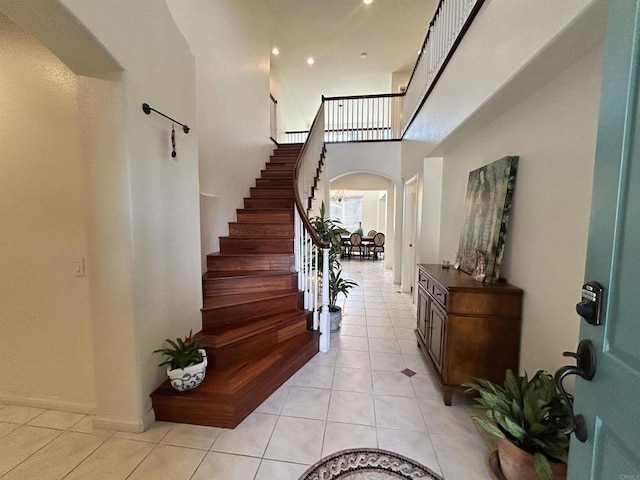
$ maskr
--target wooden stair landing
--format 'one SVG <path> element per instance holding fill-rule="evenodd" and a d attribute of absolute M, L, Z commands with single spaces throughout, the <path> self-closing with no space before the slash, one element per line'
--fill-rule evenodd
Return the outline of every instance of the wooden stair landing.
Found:
<path fill-rule="evenodd" d="M 166 380 L 151 396 L 156 420 L 231 428 L 237 425 L 318 352 L 318 332 L 309 331 L 309 314 L 302 309 L 302 294 L 298 291 L 293 252 L 293 169 L 302 144 L 278 146 L 252 189 L 249 197 L 244 199 L 244 208 L 237 210 L 237 222 L 229 222 L 229 236 L 220 238 L 220 252 L 207 255 L 207 271 L 203 276 L 202 331 L 198 334 L 205 340 L 209 363 L 205 379 L 197 389 L 177 393 Z"/>

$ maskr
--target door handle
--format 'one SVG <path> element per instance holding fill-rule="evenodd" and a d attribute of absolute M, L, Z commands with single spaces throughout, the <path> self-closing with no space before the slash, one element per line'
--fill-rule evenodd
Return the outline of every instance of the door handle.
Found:
<path fill-rule="evenodd" d="M 557 370 L 554 376 L 555 382 L 569 410 L 570 418 L 570 423 L 562 432 L 568 435 L 573 432 L 578 440 L 582 442 L 586 441 L 588 437 L 588 432 L 585 418 L 581 415 L 574 415 L 573 406 L 573 402 L 565 390 L 562 383 L 565 377 L 572 375 L 577 375 L 584 379 L 589 381 L 593 379 L 595 375 L 597 362 L 595 349 L 593 343 L 587 339 L 583 339 L 579 344 L 576 353 L 570 352 L 563 352 L 563 356 L 576 358 L 577 366 L 564 366 Z"/>

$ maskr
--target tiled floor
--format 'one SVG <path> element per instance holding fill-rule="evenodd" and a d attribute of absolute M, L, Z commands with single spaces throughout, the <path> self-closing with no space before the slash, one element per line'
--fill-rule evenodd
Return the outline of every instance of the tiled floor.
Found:
<path fill-rule="evenodd" d="M 342 330 L 332 335 L 332 351 L 315 357 L 234 430 L 158 422 L 142 434 L 129 434 L 93 429 L 91 416 L 0 404 L 0 478 L 10 480 L 88 479 L 175 480 L 295 480 L 308 466 L 327 454 L 346 448 L 368 446 L 389 449 L 415 459 L 450 480 L 483 480 L 489 477 L 485 465 L 489 447 L 470 419 L 473 410 L 466 398 L 454 397 L 453 407 L 445 407 L 425 361 L 417 347 L 413 330 L 415 319 L 410 296 L 398 292 L 382 262 L 352 260 L 343 262 L 344 273 L 360 284 L 343 302 L 344 316 Z M 407 367 L 417 373 L 410 378 L 400 371 Z"/>

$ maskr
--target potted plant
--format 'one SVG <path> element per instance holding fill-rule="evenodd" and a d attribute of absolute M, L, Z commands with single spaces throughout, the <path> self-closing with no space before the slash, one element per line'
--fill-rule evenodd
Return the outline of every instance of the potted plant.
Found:
<path fill-rule="evenodd" d="M 341 276 L 342 270 L 338 263 L 336 268 L 330 270 L 329 289 L 330 287 L 329 298 L 329 309 L 330 329 L 333 331 L 338 330 L 341 326 L 342 313 L 341 308 L 336 305 L 338 296 L 342 293 L 346 297 L 351 289 L 357 286 L 357 283 L 352 280 L 342 278 Z"/>
<path fill-rule="evenodd" d="M 486 418 L 472 417 L 476 424 L 494 436 L 499 437 L 496 467 L 507 480 L 557 480 L 566 478 L 566 465 L 569 443 L 569 438 L 563 431 L 570 421 L 569 410 L 557 388 L 552 376 L 543 371 L 539 371 L 529 380 L 527 376 L 515 376 L 511 370 L 507 370 L 504 385 L 500 386 L 485 379 L 477 379 L 477 383 L 464 384 L 470 389 L 466 392 L 476 392 L 480 395 L 476 400 L 481 408 L 486 409 Z"/>
<path fill-rule="evenodd" d="M 169 347 L 156 350 L 152 353 L 158 353 L 164 356 L 164 361 L 159 364 L 159 366 L 167 365 L 167 374 L 170 380 L 171 385 L 178 391 L 184 391 L 192 389 L 201 384 L 206 374 L 207 360 L 206 352 L 203 348 L 203 342 L 201 338 L 193 336 L 192 331 L 189 334 L 185 339 L 178 338 L 174 341 L 170 339 L 165 340 L 169 345 Z"/>
<path fill-rule="evenodd" d="M 322 202 L 319 213 L 320 215 L 309 219 L 312 225 L 321 239 L 326 242 L 330 242 L 329 263 L 329 300 L 330 329 L 334 331 L 340 328 L 342 315 L 341 309 L 336 305 L 338 296 L 341 293 L 347 296 L 349 291 L 358 284 L 351 280 L 346 280 L 341 277 L 342 270 L 339 259 L 342 249 L 342 243 L 341 236 L 348 232 L 341 225 L 340 221 L 325 217 L 325 204 Z M 322 273 L 322 255 L 319 258 L 318 270 Z"/>

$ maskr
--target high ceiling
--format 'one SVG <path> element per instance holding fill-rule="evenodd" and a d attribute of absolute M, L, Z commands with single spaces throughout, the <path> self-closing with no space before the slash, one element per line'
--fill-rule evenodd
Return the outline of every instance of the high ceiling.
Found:
<path fill-rule="evenodd" d="M 372 4 L 366 5 L 360 0 L 264 0 L 271 17 L 272 25 L 272 42 L 280 51 L 279 56 L 272 56 L 272 72 L 287 103 L 284 110 L 291 114 L 294 110 L 299 122 L 307 123 L 293 128 L 308 128 L 320 103 L 321 96 L 340 96 L 391 92 L 391 77 L 393 72 L 411 71 L 425 36 L 428 25 L 438 4 L 438 0 L 374 0 Z M 310 55 L 316 60 L 312 66 L 305 62 Z M 367 53 L 366 58 L 361 58 L 361 53 Z"/>

